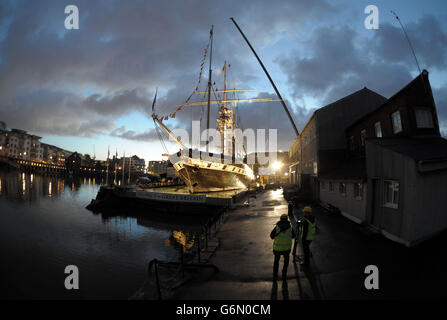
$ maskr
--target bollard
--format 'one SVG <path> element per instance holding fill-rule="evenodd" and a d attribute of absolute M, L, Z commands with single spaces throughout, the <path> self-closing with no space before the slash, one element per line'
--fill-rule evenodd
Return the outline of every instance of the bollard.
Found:
<path fill-rule="evenodd" d="M 200 263 L 200 239 L 197 235 L 197 247 L 198 259 L 198 263 Z"/>
<path fill-rule="evenodd" d="M 181 253 L 180 254 L 180 263 L 182 274 L 182 278 L 184 278 L 184 259 L 183 250 L 184 248 L 183 243 L 180 248 Z"/>
<path fill-rule="evenodd" d="M 158 297 L 159 300 L 162 300 L 161 290 L 160 287 L 158 271 L 158 260 L 156 259 L 154 259 L 154 264 L 155 272 L 156 282 Z"/>
<path fill-rule="evenodd" d="M 208 248 L 208 226 L 205 226 L 205 247 L 207 251 Z"/>

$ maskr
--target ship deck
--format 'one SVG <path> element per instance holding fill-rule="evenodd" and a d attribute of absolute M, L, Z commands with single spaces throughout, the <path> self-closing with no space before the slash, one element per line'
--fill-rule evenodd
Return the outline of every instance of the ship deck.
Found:
<path fill-rule="evenodd" d="M 224 191 L 208 192 L 204 192 L 194 193 L 194 195 L 204 195 L 208 198 L 225 198 L 230 199 L 238 195 L 247 191 L 249 189 L 245 188 L 244 189 L 228 190 Z M 152 188 L 145 189 L 141 189 L 142 191 L 151 192 L 156 192 L 167 193 L 178 194 L 191 195 L 188 190 L 187 186 L 172 186 Z"/>

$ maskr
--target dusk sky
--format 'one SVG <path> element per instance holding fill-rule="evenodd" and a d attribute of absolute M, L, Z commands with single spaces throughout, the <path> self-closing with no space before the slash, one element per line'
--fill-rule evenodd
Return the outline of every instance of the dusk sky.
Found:
<path fill-rule="evenodd" d="M 267 68 L 290 109 L 300 131 L 314 110 L 365 87 L 388 98 L 418 75 L 418 69 L 398 22 L 389 11 L 394 10 L 404 23 L 422 69 L 428 69 L 442 133 L 447 136 L 447 4 L 443 1 L 363 1 L 357 0 L 335 1 L 261 0 L 231 1 L 136 1 L 91 0 L 15 1 L 1 0 L 0 5 L 0 119 L 10 128 L 20 128 L 43 137 L 42 141 L 73 151 L 92 154 L 95 147 L 97 159 L 106 159 L 109 144 L 112 152 L 135 154 L 148 160 L 161 158 L 163 151 L 150 116 L 150 110 L 155 91 L 158 86 L 157 112 L 161 115 L 172 113 L 189 96 L 196 86 L 203 52 L 208 42 L 210 26 L 214 24 L 213 75 L 217 88 L 223 89 L 221 70 L 225 60 L 232 64 L 228 74 L 230 87 L 257 89 L 238 97 L 276 97 L 271 85 L 242 37 L 228 18 L 233 16 L 249 39 Z M 286 151 L 296 137 L 280 102 L 243 104 L 239 106 L 243 128 L 278 128 L 279 147 Z M 199 120 L 201 107 L 185 108 L 165 124 L 171 128 L 180 127 L 189 128 L 191 119 Z M 71 3 L 79 8 L 79 30 L 66 30 L 64 8 Z M 365 7 L 372 4 L 379 8 L 379 30 L 369 30 L 364 27 Z M 207 63 L 200 88 L 206 89 Z M 214 127 L 217 110 L 214 106 L 211 119 Z M 169 152 L 177 151 L 177 146 L 169 145 Z"/>

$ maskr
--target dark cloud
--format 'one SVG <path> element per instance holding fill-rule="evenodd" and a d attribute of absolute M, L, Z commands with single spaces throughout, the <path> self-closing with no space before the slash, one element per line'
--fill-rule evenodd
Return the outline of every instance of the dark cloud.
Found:
<path fill-rule="evenodd" d="M 277 129 L 278 145 L 278 149 L 288 149 L 295 139 L 296 136 L 292 126 L 285 112 L 284 112 L 282 104 L 279 102 L 262 102 L 244 103 L 239 106 L 239 111 L 241 124 L 241 128 L 245 129 L 249 128 L 256 129 Z M 304 126 L 314 110 L 310 110 L 303 107 L 296 106 L 292 109 L 290 101 L 284 100 L 298 129 L 301 130 Z M 276 94 L 270 94 L 265 92 L 261 92 L 254 98 L 268 98 L 277 99 Z"/>
<path fill-rule="evenodd" d="M 151 104 L 150 100 L 148 97 L 148 93 L 140 89 L 135 89 L 131 90 L 121 90 L 108 95 L 103 96 L 99 94 L 93 94 L 89 96 L 83 101 L 83 105 L 90 110 L 103 115 L 122 115 L 134 110 L 143 110 L 148 109 Z"/>
<path fill-rule="evenodd" d="M 39 1 L 3 1 L 0 6 L 0 118 L 10 126 L 18 127 L 40 134 L 87 136 L 105 134 L 130 140 L 149 141 L 156 138 L 156 131 L 136 132 L 130 126 L 117 128 L 117 118 L 135 111 L 148 113 L 156 87 L 160 88 L 156 111 L 161 115 L 173 112 L 194 89 L 203 52 L 208 40 L 209 25 L 215 25 L 214 62 L 216 86 L 221 89 L 222 82 L 217 73 L 225 59 L 231 59 L 234 87 L 247 88 L 247 84 L 265 78 L 256 65 L 252 54 L 228 18 L 234 16 L 259 53 L 283 39 L 303 39 L 308 31 L 313 30 L 308 39 L 301 44 L 307 53 L 293 52 L 276 60 L 287 76 L 293 93 L 293 101 L 286 101 L 300 130 L 313 112 L 304 103 L 306 97 L 313 97 L 321 106 L 366 86 L 388 97 L 412 79 L 409 70 L 415 69 L 407 44 L 398 25 L 382 24 L 372 39 L 366 39 L 346 23 L 335 26 L 323 26 L 326 17 L 337 15 L 337 8 L 323 0 L 311 1 L 204 1 L 142 1 L 74 0 L 69 3 L 79 6 L 80 13 L 80 30 L 66 31 L 63 26 L 65 2 L 43 0 Z M 428 69 L 445 69 L 447 38 L 439 20 L 432 16 L 425 16 L 419 20 L 407 23 L 407 28 L 422 66 Z M 294 138 L 294 133 L 280 103 L 240 104 L 241 121 L 244 128 L 277 128 L 282 148 L 286 148 Z M 191 119 L 199 119 L 202 107 L 194 107 L 178 113 L 176 119 L 168 124 L 177 127 L 189 128 Z M 440 120 L 445 122 L 445 98 L 442 92 L 437 92 Z M 210 125 L 214 126 L 218 108 L 213 108 Z M 277 97 L 263 91 L 258 97 Z M 205 71 L 201 84 L 207 82 Z"/>
<path fill-rule="evenodd" d="M 299 99 L 305 96 L 312 96 L 320 101 L 322 106 L 360 89 L 365 86 L 385 96 L 389 96 L 410 80 L 411 76 L 407 68 L 399 64 L 387 63 L 372 58 L 371 47 L 366 48 L 359 45 L 360 41 L 358 34 L 352 29 L 346 26 L 340 27 L 323 27 L 315 29 L 310 39 L 304 44 L 312 50 L 310 57 L 301 57 L 298 53 L 278 60 L 283 70 L 288 76 L 295 98 Z"/>
<path fill-rule="evenodd" d="M 365 86 L 385 96 L 390 96 L 411 80 L 410 70 L 417 70 L 407 43 L 400 28 L 382 23 L 372 39 L 362 38 L 353 28 L 346 26 L 328 26 L 316 28 L 309 39 L 303 45 L 312 52 L 305 57 L 295 52 L 289 57 L 278 59 L 283 70 L 288 76 L 295 98 L 299 99 L 306 95 L 314 97 L 321 101 L 321 106 L 336 100 Z M 429 69 L 443 69 L 446 65 L 447 33 L 443 30 L 439 21 L 434 16 L 426 16 L 416 22 L 408 25 L 408 32 L 411 36 L 416 50 L 421 62 L 421 67 Z"/>
<path fill-rule="evenodd" d="M 440 88 L 432 90 L 437 109 L 438 120 L 440 125 L 441 134 L 443 137 L 447 137 L 447 86 L 445 86 Z"/>
<path fill-rule="evenodd" d="M 117 128 L 110 132 L 110 135 L 114 137 L 118 137 L 123 139 L 139 141 L 143 141 L 147 142 L 157 140 L 158 136 L 155 130 L 156 129 L 152 129 L 147 131 L 143 133 L 138 133 L 132 130 L 126 130 L 126 126 L 122 126 L 118 128 Z"/>
<path fill-rule="evenodd" d="M 425 15 L 416 22 L 412 22 L 406 25 L 406 30 L 415 51 L 417 57 L 422 68 L 431 69 L 444 69 L 447 65 L 447 57 L 446 53 L 447 43 L 447 32 L 443 30 L 440 20 L 431 15 Z M 402 30 L 396 21 L 396 25 L 392 25 L 385 23 L 380 26 L 380 30 L 371 44 L 376 59 L 382 60 L 387 63 L 403 63 L 410 68 L 415 68 L 415 62 L 408 43 L 405 38 Z"/>
<path fill-rule="evenodd" d="M 211 24 L 215 25 L 215 61 L 223 61 L 225 57 L 232 57 L 232 65 L 237 68 L 239 81 L 253 80 L 254 73 L 243 59 L 254 59 L 228 18 L 233 15 L 251 36 L 252 43 L 260 48 L 278 40 L 286 31 L 300 29 L 313 19 L 321 18 L 334 9 L 323 0 L 308 2 L 284 1 L 278 4 L 269 1 L 241 2 L 233 0 L 217 3 L 206 1 L 97 1 L 75 0 L 69 2 L 78 6 L 80 11 L 80 30 L 66 31 L 63 26 L 65 2 L 43 1 L 36 2 L 18 1 L 4 1 L 0 6 L 0 18 L 9 17 L 9 23 L 1 28 L 4 38 L 0 43 L 0 117 L 11 125 L 44 134 L 77 135 L 92 135 L 115 128 L 114 117 L 146 108 L 151 101 L 155 87 L 159 87 L 169 94 L 160 97 L 160 108 L 171 111 L 190 93 L 196 80 L 201 56 L 208 40 L 208 29 Z M 181 115 L 178 122 L 187 125 L 186 120 Z"/>
<path fill-rule="evenodd" d="M 138 90 L 114 92 L 104 96 L 92 95 L 85 98 L 67 91 L 54 91 L 43 89 L 24 93 L 17 96 L 8 104 L 0 105 L 0 118 L 7 123 L 9 127 L 22 128 L 36 133 L 69 136 L 85 136 L 89 137 L 101 134 L 105 134 L 115 126 L 115 120 L 117 116 L 126 114 L 135 110 L 143 110 L 149 106 L 149 101 L 140 96 Z"/>

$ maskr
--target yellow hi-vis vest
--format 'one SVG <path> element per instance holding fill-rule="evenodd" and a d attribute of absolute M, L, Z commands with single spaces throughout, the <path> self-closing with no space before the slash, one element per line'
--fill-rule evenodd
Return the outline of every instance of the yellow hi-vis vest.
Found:
<path fill-rule="evenodd" d="M 308 220 L 309 219 L 304 218 L 307 222 L 308 223 L 308 227 L 307 234 L 305 240 L 309 240 L 310 241 L 314 239 L 315 238 L 316 230 L 316 222 L 313 223 Z M 300 231 L 301 238 L 303 238 L 303 226 L 301 226 Z"/>
<path fill-rule="evenodd" d="M 292 244 L 292 229 L 291 227 L 284 231 L 279 233 L 274 239 L 273 246 L 273 250 L 278 251 L 286 251 L 291 250 Z M 276 229 L 276 233 L 277 233 L 281 230 L 280 229 L 277 225 Z"/>

